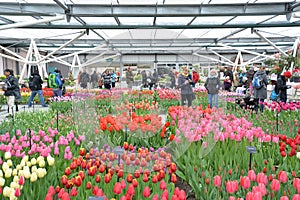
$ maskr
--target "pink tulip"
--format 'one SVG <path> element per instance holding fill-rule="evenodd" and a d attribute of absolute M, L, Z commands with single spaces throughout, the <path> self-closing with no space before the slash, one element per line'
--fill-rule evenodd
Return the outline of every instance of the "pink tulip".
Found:
<path fill-rule="evenodd" d="M 255 181 L 256 179 L 256 175 L 254 171 L 255 170 L 249 170 L 248 172 L 248 176 L 251 181 Z"/>
<path fill-rule="evenodd" d="M 214 182 L 213 180 L 214 186 L 219 187 L 221 186 L 221 177 L 218 175 L 217 174 L 214 178 Z"/>
<path fill-rule="evenodd" d="M 280 190 L 280 181 L 276 179 L 273 179 L 270 186 L 271 190 L 276 191 Z"/>
<path fill-rule="evenodd" d="M 280 171 L 278 175 L 278 178 L 280 182 L 286 183 L 288 180 L 288 179 L 287 175 L 285 171 Z"/>
<path fill-rule="evenodd" d="M 290 199 L 286 196 L 282 196 L 281 195 L 280 200 L 288 200 Z"/>

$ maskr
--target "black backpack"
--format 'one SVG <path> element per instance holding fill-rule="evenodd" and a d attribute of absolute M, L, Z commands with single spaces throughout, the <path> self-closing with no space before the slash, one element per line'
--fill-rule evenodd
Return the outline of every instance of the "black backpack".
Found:
<path fill-rule="evenodd" d="M 35 75 L 34 75 L 30 77 L 29 80 L 29 87 L 30 89 L 35 91 L 36 90 L 38 89 L 39 79 L 39 77 Z"/>

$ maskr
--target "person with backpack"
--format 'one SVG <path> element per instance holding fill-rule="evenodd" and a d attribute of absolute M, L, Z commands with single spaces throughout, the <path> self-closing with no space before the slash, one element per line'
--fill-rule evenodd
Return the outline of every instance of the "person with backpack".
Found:
<path fill-rule="evenodd" d="M 208 93 L 208 102 L 210 106 L 210 108 L 213 108 L 213 106 L 217 108 L 218 108 L 218 93 L 221 87 L 220 78 L 219 80 L 218 74 L 216 70 L 211 70 L 209 76 L 206 80 L 205 84 L 204 85 Z M 214 100 L 214 106 L 213 103 L 213 98 Z"/>
<path fill-rule="evenodd" d="M 276 93 L 279 98 L 279 101 L 286 103 L 287 101 L 287 89 L 290 89 L 291 87 L 291 85 L 287 85 L 286 83 L 287 81 L 292 75 L 290 71 L 287 71 L 282 74 L 284 75 L 280 75 L 280 76 L 277 80 L 276 84 L 275 89 L 274 89 Z"/>
<path fill-rule="evenodd" d="M 265 67 L 263 66 L 261 66 L 259 70 L 254 74 L 252 86 L 253 87 L 255 103 L 255 108 L 256 114 L 258 111 L 258 106 L 260 103 L 260 111 L 263 112 L 264 108 L 264 100 L 267 99 L 267 86 L 268 84 L 267 75 L 265 71 Z"/>
<path fill-rule="evenodd" d="M 44 99 L 42 89 L 43 80 L 42 80 L 40 75 L 39 74 L 38 70 L 35 70 L 33 74 L 32 73 L 29 79 L 29 87 L 31 91 L 31 95 L 28 102 L 28 107 L 31 107 L 34 99 L 37 93 L 39 96 L 40 102 L 43 108 L 44 107 L 48 107 L 45 102 Z"/>
<path fill-rule="evenodd" d="M 59 69 L 56 69 L 55 71 L 49 74 L 48 81 L 48 87 L 53 89 L 53 97 L 61 97 L 62 95 L 62 91 L 64 80 Z"/>
<path fill-rule="evenodd" d="M 13 108 L 16 102 L 16 111 L 18 111 L 18 105 L 17 103 L 20 98 L 21 100 L 21 97 L 20 90 L 18 80 L 15 76 L 14 77 L 13 70 L 9 69 L 5 69 L 4 72 L 4 74 L 6 77 L 4 81 L 5 85 L 3 87 L 4 95 L 6 98 L 8 106 L 8 113 L 11 111 L 13 115 Z"/>

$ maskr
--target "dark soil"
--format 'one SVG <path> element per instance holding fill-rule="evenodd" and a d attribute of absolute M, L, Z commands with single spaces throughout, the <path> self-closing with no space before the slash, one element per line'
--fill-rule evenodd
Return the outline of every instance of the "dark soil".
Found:
<path fill-rule="evenodd" d="M 185 191 L 187 196 L 187 200 L 196 200 L 194 192 L 192 189 L 192 187 L 185 181 L 178 176 L 177 177 L 177 181 L 175 185 L 175 187 L 179 187 L 178 188 L 183 190 Z"/>

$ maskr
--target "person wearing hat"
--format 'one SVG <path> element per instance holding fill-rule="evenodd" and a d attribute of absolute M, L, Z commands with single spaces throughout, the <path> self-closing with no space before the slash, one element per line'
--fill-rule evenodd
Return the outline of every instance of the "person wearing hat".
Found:
<path fill-rule="evenodd" d="M 189 108 L 192 104 L 192 102 L 195 98 L 195 95 L 193 91 L 192 86 L 193 82 L 191 74 L 190 75 L 188 69 L 186 66 L 182 66 L 182 72 L 178 77 L 178 86 L 181 90 L 181 105 L 184 106 L 186 101 L 187 101 Z"/>
<path fill-rule="evenodd" d="M 286 85 L 286 82 L 292 75 L 290 71 L 285 71 L 287 72 L 284 72 L 282 76 L 281 74 L 276 83 L 275 89 L 275 91 L 279 96 L 279 101 L 284 102 L 286 103 L 287 101 L 287 89 L 291 88 L 291 85 Z"/>

